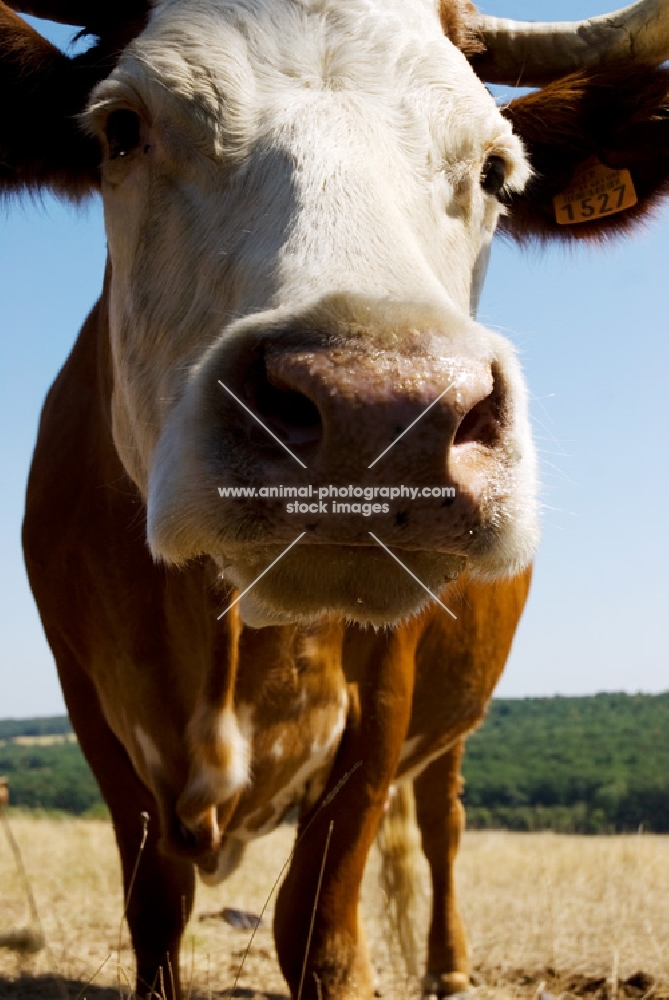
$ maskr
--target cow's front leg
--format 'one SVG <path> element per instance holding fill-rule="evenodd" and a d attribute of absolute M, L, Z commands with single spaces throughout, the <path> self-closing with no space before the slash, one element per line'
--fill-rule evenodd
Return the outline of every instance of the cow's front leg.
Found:
<path fill-rule="evenodd" d="M 344 651 L 345 668 L 350 684 L 352 706 L 336 762 L 322 797 L 300 824 L 297 844 L 289 872 L 276 900 L 275 935 L 278 957 L 294 998 L 301 991 L 301 1000 L 368 1000 L 372 995 L 371 972 L 358 917 L 359 892 L 368 852 L 378 829 L 409 722 L 413 687 L 416 628 L 412 626 L 376 635 L 352 629 L 347 635 Z"/>
<path fill-rule="evenodd" d="M 182 995 L 180 984 L 179 952 L 182 935 L 193 905 L 195 876 L 191 861 L 165 856 L 159 847 L 160 823 L 155 800 L 139 779 L 124 749 L 106 723 L 94 688 L 88 676 L 58 642 L 52 639 L 69 713 L 83 751 L 97 779 L 110 810 L 122 863 L 125 908 L 136 959 L 136 997 L 141 998 L 161 997 L 165 1000 L 178 1000 Z"/>
<path fill-rule="evenodd" d="M 179 952 L 183 932 L 192 908 L 194 895 L 194 867 L 191 862 L 164 856 L 158 845 L 158 816 L 155 810 L 150 813 L 146 841 L 140 856 L 139 847 L 143 839 L 143 831 L 137 816 L 125 809 L 119 814 L 110 802 L 115 831 L 122 861 L 124 893 L 127 903 L 127 918 L 136 959 L 136 996 L 150 1000 L 156 996 L 170 1000 L 177 1000 L 181 997 Z"/>
<path fill-rule="evenodd" d="M 417 819 L 421 834 L 423 850 L 430 866 L 433 891 L 426 974 L 423 981 L 423 996 L 443 998 L 468 989 L 469 981 L 466 936 L 456 900 L 454 878 L 454 864 L 464 823 L 464 810 L 460 800 L 461 785 L 460 766 L 464 742 L 460 740 L 446 753 L 431 763 L 414 782 Z"/>

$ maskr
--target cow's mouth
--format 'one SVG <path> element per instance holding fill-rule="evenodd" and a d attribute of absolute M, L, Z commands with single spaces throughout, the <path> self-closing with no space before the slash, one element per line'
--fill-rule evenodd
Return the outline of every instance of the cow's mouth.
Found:
<path fill-rule="evenodd" d="M 462 573 L 466 563 L 465 556 L 418 550 L 395 550 L 395 558 L 379 544 L 351 546 L 307 544 L 305 539 L 283 554 L 279 546 L 269 545 L 245 550 L 243 558 L 218 563 L 222 578 L 236 588 L 230 599 L 246 591 L 240 602 L 242 617 L 249 626 L 258 627 L 281 623 L 314 621 L 327 614 L 374 626 L 393 625 L 421 611 L 427 604 L 443 600 L 444 590 Z M 227 588 L 221 611 L 225 612 L 228 593 Z M 272 569 L 264 572 L 274 562 Z"/>

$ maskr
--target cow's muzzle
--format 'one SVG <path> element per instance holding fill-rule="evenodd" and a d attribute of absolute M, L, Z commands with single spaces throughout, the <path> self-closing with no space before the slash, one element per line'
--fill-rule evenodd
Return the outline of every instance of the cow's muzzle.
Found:
<path fill-rule="evenodd" d="M 279 556 L 277 566 L 260 581 L 244 604 L 246 618 L 259 624 L 335 611 L 362 621 L 389 622 L 417 610 L 466 567 L 495 576 L 524 566 L 534 547 L 526 527 L 516 517 L 534 491 L 532 459 L 522 470 L 525 444 L 531 450 L 520 376 L 511 350 L 498 350 L 503 341 L 465 317 L 417 306 L 329 302 L 296 317 L 255 317 L 240 324 L 211 351 L 191 393 L 196 400 L 189 464 L 201 468 L 204 481 L 218 487 L 216 528 L 198 549 L 215 558 L 227 579 L 243 590 Z M 207 524 L 213 523 L 213 509 L 208 499 Z M 299 543 L 281 555 L 299 537 Z"/>

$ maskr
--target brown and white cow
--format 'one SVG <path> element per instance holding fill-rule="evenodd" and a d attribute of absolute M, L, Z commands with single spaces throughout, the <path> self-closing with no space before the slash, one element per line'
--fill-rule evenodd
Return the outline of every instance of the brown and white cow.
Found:
<path fill-rule="evenodd" d="M 128 891 L 147 812 L 150 832 L 127 905 L 140 994 L 148 994 L 161 973 L 168 995 L 179 995 L 178 949 L 193 899 L 195 867 L 210 881 L 224 877 L 241 858 L 245 844 L 300 807 L 300 837 L 276 906 L 275 935 L 279 959 L 293 996 L 338 1000 L 369 999 L 372 981 L 357 912 L 360 878 L 393 781 L 415 778 L 417 817 L 435 888 L 424 991 L 444 996 L 468 985 L 466 946 L 453 892 L 452 867 L 460 832 L 459 767 L 463 736 L 481 719 L 507 656 L 526 597 L 537 536 L 535 465 L 523 379 L 511 346 L 474 319 L 490 243 L 497 225 L 517 239 L 597 240 L 633 228 L 666 193 L 669 182 L 669 74 L 657 66 L 669 52 L 668 3 L 645 0 L 622 13 L 584 25 L 529 27 L 483 18 L 464 0 L 163 0 L 89 4 L 82 0 L 16 0 L 12 8 L 82 26 L 98 38 L 87 53 L 68 60 L 0 2 L 0 189 L 7 193 L 46 187 L 73 199 L 101 189 L 110 249 L 104 289 L 46 400 L 28 488 L 24 543 L 29 574 L 78 737 L 110 806 Z M 222 499 L 218 487 L 261 485 L 447 488 L 454 496 L 397 502 L 389 510 L 331 516 L 319 509 L 288 513 L 284 499 Z M 481 79 L 543 86 L 499 111 Z M 554 199 L 579 180 L 586 164 L 601 192 L 578 191 L 566 218 L 556 218 Z M 307 941 L 328 830 L 332 829 L 309 947 Z"/>

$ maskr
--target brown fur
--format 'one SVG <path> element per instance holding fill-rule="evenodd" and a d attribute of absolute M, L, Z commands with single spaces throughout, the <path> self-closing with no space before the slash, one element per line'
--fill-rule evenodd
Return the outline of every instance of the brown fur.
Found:
<path fill-rule="evenodd" d="M 525 143 L 535 174 L 525 192 L 510 199 L 508 216 L 502 221 L 502 230 L 521 242 L 533 239 L 599 240 L 628 233 L 656 207 L 661 198 L 669 194 L 669 70 L 644 68 L 603 73 L 581 73 L 572 75 L 512 102 L 503 110 Z M 633 208 L 597 221 L 571 225 L 557 225 L 553 208 L 553 197 L 568 188 L 575 168 L 594 155 L 608 166 L 629 169 L 639 198 L 638 204 Z"/>
<path fill-rule="evenodd" d="M 419 775 L 414 784 L 417 817 L 420 830 L 423 851 L 430 867 L 433 893 L 426 968 L 423 984 L 424 995 L 443 997 L 461 993 L 469 988 L 469 962 L 466 934 L 456 897 L 454 867 L 464 826 L 465 814 L 460 798 L 463 784 L 460 774 L 464 742 L 461 738 L 446 753 L 434 761 Z"/>
<path fill-rule="evenodd" d="M 80 132 L 75 117 L 82 109 L 95 79 L 62 54 L 4 5 L 0 3 L 0 92 L 7 95 L 0 106 L 0 191 L 48 186 L 68 196 L 81 197 L 96 183 L 98 153 L 95 144 Z"/>
<path fill-rule="evenodd" d="M 144 15 L 133 6 L 132 18 L 116 20 L 114 30 L 104 29 L 104 40 L 82 55 L 70 59 L 52 45 L 0 0 L 0 93 L 12 96 L 0 101 L 0 194 L 46 187 L 67 198 L 80 199 L 99 186 L 99 167 L 100 153 L 98 143 L 81 130 L 77 118 L 85 106 L 92 88 L 112 70 L 119 52 L 142 27 Z M 29 10 L 55 16 L 55 3 L 43 10 L 41 4 L 31 4 Z M 94 32 L 102 30 L 100 14 L 88 27 Z"/>
<path fill-rule="evenodd" d="M 440 10 L 441 23 L 445 34 L 468 58 L 483 50 L 483 43 L 475 31 L 471 27 L 476 11 L 475 5 L 468 0 L 442 0 Z"/>

